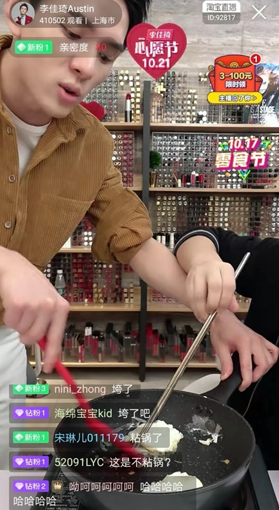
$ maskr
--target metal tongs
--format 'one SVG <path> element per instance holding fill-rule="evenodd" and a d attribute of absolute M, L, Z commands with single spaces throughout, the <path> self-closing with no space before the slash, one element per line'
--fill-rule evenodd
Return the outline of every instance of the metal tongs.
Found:
<path fill-rule="evenodd" d="M 151 427 L 160 413 L 178 382 L 185 370 L 188 364 L 192 358 L 195 354 L 197 350 L 204 338 L 210 326 L 215 318 L 217 314 L 217 310 L 207 317 L 207 319 L 187 353 L 181 364 L 170 381 L 165 390 L 163 394 L 156 405 L 150 417 L 144 426 L 141 430 L 141 437 L 148 433 Z M 249 251 L 243 258 L 235 272 L 235 280 L 237 278 L 246 264 L 250 256 Z"/>

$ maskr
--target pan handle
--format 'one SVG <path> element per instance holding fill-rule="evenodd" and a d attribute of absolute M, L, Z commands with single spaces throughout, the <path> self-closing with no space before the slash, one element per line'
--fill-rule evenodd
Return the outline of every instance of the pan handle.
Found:
<path fill-rule="evenodd" d="M 230 377 L 225 380 L 220 382 L 218 386 L 210 391 L 203 394 L 203 396 L 211 398 L 223 404 L 227 404 L 230 398 L 237 388 L 238 389 L 242 381 L 239 356 L 237 350 L 232 356 L 233 367 L 233 371 Z"/>

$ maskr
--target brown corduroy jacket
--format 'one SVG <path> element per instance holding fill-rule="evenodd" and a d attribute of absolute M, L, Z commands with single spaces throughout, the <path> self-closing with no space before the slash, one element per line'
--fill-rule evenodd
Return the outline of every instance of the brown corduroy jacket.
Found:
<path fill-rule="evenodd" d="M 129 263 L 145 241 L 152 237 L 151 225 L 147 209 L 135 193 L 123 187 L 120 172 L 112 165 L 113 140 L 107 129 L 92 115 L 79 105 L 65 119 L 53 119 L 47 130 L 40 140 L 28 164 L 20 181 L 18 175 L 19 160 L 15 129 L 1 100 L 0 107 L 0 245 L 20 253 L 42 271 L 47 264 L 61 248 L 85 215 L 96 228 L 96 235 L 92 249 L 93 258 L 103 261 Z M 0 36 L 0 50 L 11 45 L 11 36 Z M 0 302 L 0 325 L 2 318 Z"/>

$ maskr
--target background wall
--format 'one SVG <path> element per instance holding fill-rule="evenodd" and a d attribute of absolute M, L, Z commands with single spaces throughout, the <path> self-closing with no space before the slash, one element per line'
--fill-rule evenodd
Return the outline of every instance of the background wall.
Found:
<path fill-rule="evenodd" d="M 255 52 L 260 53 L 264 63 L 279 63 L 279 0 L 241 0 L 241 22 L 237 25 L 207 25 L 202 22 L 202 0 L 153 0 L 153 5 L 148 21 L 156 26 L 168 22 L 177 23 L 185 30 L 188 40 L 188 45 L 185 54 L 176 67 L 181 68 L 190 66 L 200 70 L 206 70 L 209 64 L 213 64 L 213 60 L 217 57 L 227 53 L 240 53 L 249 55 Z M 124 56 L 117 61 L 117 65 L 129 68 L 137 65 L 126 51 Z M 0 33 L 8 32 L 3 11 L 4 0 L 0 0 Z M 265 5 L 267 5 L 263 12 L 267 19 L 265 20 L 259 15 L 255 20 L 251 20 L 256 13 L 252 6 L 254 5 L 259 9 Z M 64 3 L 58 0 L 52 3 Z"/>

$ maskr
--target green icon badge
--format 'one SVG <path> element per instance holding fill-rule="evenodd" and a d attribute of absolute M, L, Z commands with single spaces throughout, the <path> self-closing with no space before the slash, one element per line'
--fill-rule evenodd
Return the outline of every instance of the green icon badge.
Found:
<path fill-rule="evenodd" d="M 48 395 L 49 393 L 49 385 L 47 384 L 37 384 L 33 385 L 23 384 L 12 385 L 13 395 Z"/>
<path fill-rule="evenodd" d="M 39 40 L 34 41 L 32 40 L 17 40 L 19 41 L 15 41 L 15 54 L 20 55 L 20 54 L 25 55 L 43 55 L 52 54 L 53 52 L 53 42 L 48 40 L 49 41 Z"/>
<path fill-rule="evenodd" d="M 49 432 L 47 431 L 13 431 L 13 444 L 48 444 L 49 442 Z"/>

